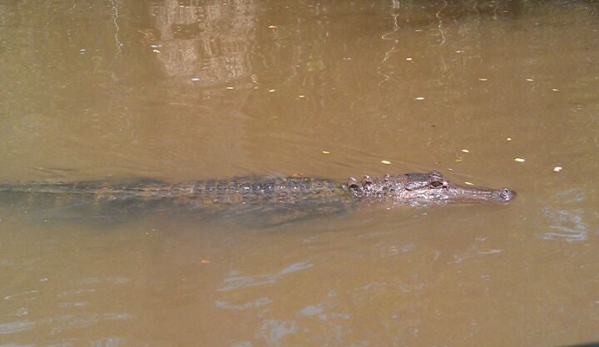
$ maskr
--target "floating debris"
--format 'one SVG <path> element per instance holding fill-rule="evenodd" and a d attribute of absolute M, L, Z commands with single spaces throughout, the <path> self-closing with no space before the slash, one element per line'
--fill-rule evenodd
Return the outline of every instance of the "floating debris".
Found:
<path fill-rule="evenodd" d="M 382 160 L 381 163 L 386 165 L 390 165 L 392 163 L 390 161 L 386 160 Z"/>
<path fill-rule="evenodd" d="M 324 154 L 330 154 L 330 151 L 324 150 L 321 152 Z"/>
<path fill-rule="evenodd" d="M 534 79 L 530 78 L 527 78 L 526 81 L 530 82 L 534 82 Z"/>
<path fill-rule="evenodd" d="M 519 158 L 520 157 L 513 159 L 517 162 L 521 163 L 525 162 L 525 159 L 523 158 Z"/>
<path fill-rule="evenodd" d="M 406 61 L 412 61 L 414 60 L 410 57 L 408 57 L 407 56 Z"/>
<path fill-rule="evenodd" d="M 297 97 L 301 98 L 305 98 L 305 95 L 300 95 Z"/>
<path fill-rule="evenodd" d="M 467 149 L 462 149 L 461 151 L 464 153 L 468 153 L 471 152 Z"/>
<path fill-rule="evenodd" d="M 560 166 L 555 166 L 553 169 L 554 172 L 560 172 L 563 168 Z"/>
<path fill-rule="evenodd" d="M 272 93 L 276 91 L 275 89 L 270 89 L 268 92 Z"/>
<path fill-rule="evenodd" d="M 197 82 L 200 81 L 200 77 L 194 76 L 189 79 L 193 82 Z"/>
<path fill-rule="evenodd" d="M 560 90 L 556 88 L 552 88 L 553 93 L 554 92 L 558 92 Z"/>
<path fill-rule="evenodd" d="M 225 88 L 228 90 L 232 90 L 235 88 L 231 86 L 229 86 Z"/>
<path fill-rule="evenodd" d="M 470 182 L 466 181 L 464 183 L 465 185 L 474 186 L 474 184 Z"/>
<path fill-rule="evenodd" d="M 512 138 L 511 137 L 507 137 L 506 140 L 507 141 L 512 141 Z"/>
<path fill-rule="evenodd" d="M 424 97 L 420 96 L 418 97 L 417 97 L 414 99 L 420 101 L 426 99 Z"/>
<path fill-rule="evenodd" d="M 485 82 L 489 80 L 486 78 L 480 78 L 477 80 L 481 81 L 485 81 Z"/>

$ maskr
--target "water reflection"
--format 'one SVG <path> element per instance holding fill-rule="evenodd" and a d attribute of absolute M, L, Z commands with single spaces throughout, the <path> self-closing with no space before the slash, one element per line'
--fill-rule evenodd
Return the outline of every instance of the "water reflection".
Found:
<path fill-rule="evenodd" d="M 276 273 L 251 276 L 239 276 L 235 271 L 231 274 L 232 276 L 225 279 L 224 284 L 219 290 L 222 291 L 227 291 L 242 288 L 240 287 L 257 286 L 268 284 L 274 284 L 280 276 L 310 268 L 315 265 L 311 264 L 295 263 Z"/>
<path fill-rule="evenodd" d="M 550 207 L 543 208 L 542 211 L 548 222 L 548 226 L 551 231 L 544 233 L 543 238 L 549 240 L 564 240 L 569 242 L 576 241 L 584 241 L 588 239 L 588 224 L 587 219 L 594 219 L 584 208 L 586 193 L 578 189 L 573 189 L 557 193 L 554 201 L 560 201 L 556 205 L 560 206 L 559 209 Z"/>
<path fill-rule="evenodd" d="M 156 20 L 157 37 L 150 42 L 157 59 L 168 76 L 180 76 L 199 84 L 214 85 L 234 81 L 251 75 L 250 59 L 249 55 L 253 48 L 253 34 L 256 28 L 255 18 L 256 6 L 255 1 L 245 1 L 225 2 L 214 1 L 210 4 L 194 2 L 183 2 L 175 0 L 167 0 L 163 2 L 156 2 L 152 7 L 151 14 Z"/>
<path fill-rule="evenodd" d="M 48 336 L 60 336 L 68 332 L 76 331 L 106 323 L 128 321 L 135 319 L 132 314 L 124 312 L 113 312 L 109 309 L 98 311 L 97 300 L 113 285 L 119 286 L 127 283 L 129 279 L 119 278 L 115 279 L 107 278 L 86 278 L 79 280 L 73 280 L 65 287 L 61 287 L 60 279 L 57 284 L 55 279 L 43 278 L 39 280 L 40 289 L 30 290 L 11 294 L 6 287 L 4 292 L 8 294 L 2 298 L 2 305 L 4 309 L 4 322 L 0 324 L 0 335 L 12 336 L 28 332 L 28 334 L 38 334 L 42 332 L 47 332 Z M 39 316 L 39 312 L 48 309 L 47 305 L 53 308 L 51 314 Z"/>

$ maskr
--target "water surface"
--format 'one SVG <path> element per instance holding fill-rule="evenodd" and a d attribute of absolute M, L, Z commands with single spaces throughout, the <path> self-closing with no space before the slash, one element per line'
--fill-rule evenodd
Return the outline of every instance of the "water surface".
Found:
<path fill-rule="evenodd" d="M 167 212 L 110 222 L 84 216 L 75 220 L 54 217 L 51 208 L 22 212 L 8 206 L 0 207 L 0 346 L 532 346 L 559 346 L 599 340 L 599 256 L 596 250 L 599 228 L 598 195 L 594 179 L 598 170 L 599 84 L 599 6 L 594 1 L 353 1 L 344 2 L 222 1 L 61 1 L 43 3 L 12 1 L 0 5 L 0 181 L 82 180 L 145 177 L 173 182 L 269 173 L 300 174 L 344 180 L 351 176 L 439 170 L 455 181 L 517 190 L 519 198 L 507 205 L 450 206 L 429 208 L 360 209 L 356 212 L 265 228 L 247 219 L 175 217 Z"/>

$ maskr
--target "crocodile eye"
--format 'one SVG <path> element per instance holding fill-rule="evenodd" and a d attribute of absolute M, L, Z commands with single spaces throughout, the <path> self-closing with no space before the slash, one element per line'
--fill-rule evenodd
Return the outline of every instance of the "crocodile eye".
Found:
<path fill-rule="evenodd" d="M 430 186 L 434 188 L 447 188 L 448 186 L 448 182 L 444 180 L 436 180 L 430 182 Z"/>
<path fill-rule="evenodd" d="M 445 180 L 441 172 L 440 172 L 436 170 L 432 170 L 434 171 L 430 171 L 428 174 L 431 179 L 437 181 L 442 182 Z"/>

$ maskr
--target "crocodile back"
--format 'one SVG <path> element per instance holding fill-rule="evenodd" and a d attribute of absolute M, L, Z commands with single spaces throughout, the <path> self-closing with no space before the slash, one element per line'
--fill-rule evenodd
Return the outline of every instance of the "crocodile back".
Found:
<path fill-rule="evenodd" d="M 166 182 L 146 179 L 125 182 L 91 181 L 64 183 L 56 182 L 0 183 L 0 200 L 12 205 L 41 206 L 58 208 L 77 206 L 88 206 L 105 209 L 110 208 L 123 211 L 134 209 L 139 211 L 160 209 L 211 210 L 229 209 L 233 206 L 249 206 L 266 208 L 283 207 L 310 208 L 329 204 L 344 205 L 353 203 L 353 195 L 340 183 L 332 180 L 315 178 L 303 178 L 276 176 L 259 176 L 255 177 L 242 177 L 223 180 L 206 180 L 171 184 Z"/>
<path fill-rule="evenodd" d="M 215 180 L 175 184 L 164 191 L 166 198 L 172 198 L 174 202 L 195 207 L 207 207 L 250 204 L 255 205 L 293 205 L 324 204 L 334 202 L 348 202 L 352 200 L 352 196 L 340 183 L 325 179 L 266 176 L 256 178 L 239 178 L 227 180 Z M 159 196 L 163 192 L 157 192 Z"/>

